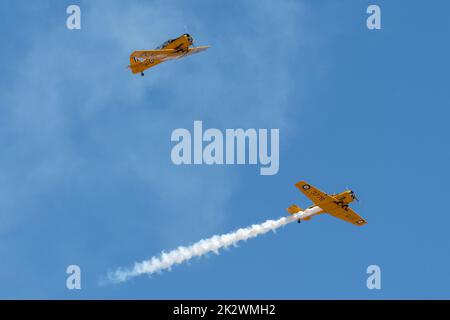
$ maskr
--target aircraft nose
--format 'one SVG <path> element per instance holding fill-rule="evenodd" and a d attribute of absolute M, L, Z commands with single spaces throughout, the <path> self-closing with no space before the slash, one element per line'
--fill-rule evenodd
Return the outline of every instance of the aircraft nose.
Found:
<path fill-rule="evenodd" d="M 354 200 L 359 201 L 355 193 L 353 192 L 355 191 L 350 191 L 350 194 Z"/>

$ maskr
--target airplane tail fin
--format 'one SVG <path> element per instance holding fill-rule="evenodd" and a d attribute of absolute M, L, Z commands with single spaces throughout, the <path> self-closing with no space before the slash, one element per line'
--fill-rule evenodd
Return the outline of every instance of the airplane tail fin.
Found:
<path fill-rule="evenodd" d="M 132 71 L 134 73 L 142 72 L 140 67 L 140 63 L 142 63 L 134 57 L 132 56 L 130 56 L 130 65 L 128 66 Z"/>
<path fill-rule="evenodd" d="M 131 70 L 133 74 L 139 73 L 143 74 L 144 71 L 150 68 L 155 66 L 160 63 L 164 61 L 156 59 L 148 59 L 142 60 L 135 58 L 132 54 L 130 57 L 130 65 L 127 67 L 131 69 Z"/>
<path fill-rule="evenodd" d="M 288 213 L 291 214 L 295 214 L 301 211 L 303 211 L 303 209 L 301 209 L 301 208 L 294 204 L 287 208 Z"/>

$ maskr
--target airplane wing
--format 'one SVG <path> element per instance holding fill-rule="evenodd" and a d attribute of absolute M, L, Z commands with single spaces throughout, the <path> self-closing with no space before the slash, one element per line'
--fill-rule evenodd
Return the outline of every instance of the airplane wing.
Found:
<path fill-rule="evenodd" d="M 144 50 L 134 51 L 130 56 L 130 58 L 148 59 L 163 60 L 171 57 L 175 55 L 177 50 L 173 49 L 161 49 L 159 50 Z"/>
<path fill-rule="evenodd" d="M 189 55 L 197 53 L 204 51 L 210 47 L 211 46 L 201 46 L 197 47 L 193 47 L 188 49 L 189 50 L 187 54 L 186 55 L 186 56 Z"/>
<path fill-rule="evenodd" d="M 334 201 L 334 199 L 330 196 L 304 181 L 301 181 L 296 184 L 297 188 L 315 204 L 321 207 L 321 203 L 323 204 L 328 203 Z M 324 209 L 326 208 L 321 208 Z"/>
<path fill-rule="evenodd" d="M 328 213 L 337 218 L 341 219 L 345 221 L 353 224 L 357 226 L 361 226 L 367 224 L 367 222 L 353 210 L 352 209 L 348 207 L 345 209 L 341 207 L 336 207 L 335 209 L 331 210 L 328 211 Z"/>

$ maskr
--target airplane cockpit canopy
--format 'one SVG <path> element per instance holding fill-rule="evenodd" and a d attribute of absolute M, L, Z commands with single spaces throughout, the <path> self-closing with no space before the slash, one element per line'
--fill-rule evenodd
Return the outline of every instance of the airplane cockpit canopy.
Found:
<path fill-rule="evenodd" d="M 162 49 L 169 44 L 176 40 L 177 39 L 170 39 L 159 46 L 155 48 L 155 50 L 159 50 Z M 190 43 L 194 42 L 193 41 L 193 39 L 189 34 L 185 33 L 187 34 L 184 34 L 187 38 Z"/>
<path fill-rule="evenodd" d="M 171 39 L 165 42 L 159 46 L 154 49 L 159 50 L 163 48 L 172 42 L 176 40 L 175 39 Z"/>

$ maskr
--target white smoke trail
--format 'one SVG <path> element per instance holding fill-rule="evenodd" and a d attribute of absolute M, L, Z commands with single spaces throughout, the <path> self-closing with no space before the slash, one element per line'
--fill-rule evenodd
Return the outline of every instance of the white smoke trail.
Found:
<path fill-rule="evenodd" d="M 268 220 L 261 224 L 250 226 L 252 227 L 242 228 L 234 232 L 222 235 L 216 235 L 210 238 L 201 240 L 194 244 L 187 247 L 181 246 L 176 249 L 169 252 L 162 252 L 159 256 L 155 256 L 150 259 L 139 263 L 135 263 L 134 267 L 130 269 L 124 269 L 120 268 L 113 272 L 108 273 L 106 283 L 118 283 L 123 282 L 133 277 L 145 274 L 152 274 L 166 269 L 170 269 L 173 265 L 182 263 L 195 257 L 198 257 L 210 252 L 219 253 L 219 249 L 228 247 L 232 245 L 236 245 L 239 241 L 247 240 L 277 229 L 290 223 L 296 221 L 300 218 L 310 216 L 317 213 L 322 210 L 318 206 L 302 211 L 290 216 L 284 217 L 277 220 Z"/>

